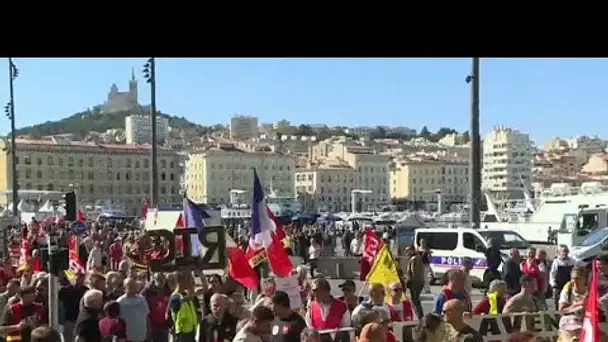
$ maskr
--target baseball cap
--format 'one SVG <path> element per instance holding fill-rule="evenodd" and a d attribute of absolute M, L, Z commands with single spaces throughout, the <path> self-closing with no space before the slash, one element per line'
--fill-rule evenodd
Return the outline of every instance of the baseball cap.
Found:
<path fill-rule="evenodd" d="M 561 317 L 559 323 L 559 329 L 563 331 L 574 331 L 582 329 L 582 318 L 577 315 L 567 315 Z"/>
<path fill-rule="evenodd" d="M 345 281 L 337 287 L 342 288 L 349 288 L 356 289 L 356 285 L 354 281 L 352 280 L 345 280 Z"/>

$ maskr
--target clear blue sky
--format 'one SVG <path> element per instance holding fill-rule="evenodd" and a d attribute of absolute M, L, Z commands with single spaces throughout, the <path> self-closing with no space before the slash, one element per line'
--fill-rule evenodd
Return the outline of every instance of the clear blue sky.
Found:
<path fill-rule="evenodd" d="M 200 124 L 228 123 L 231 113 L 243 113 L 258 116 L 261 122 L 272 122 L 285 118 L 293 123 L 325 123 L 329 125 L 399 125 L 419 129 L 425 124 L 432 130 L 444 126 L 466 131 L 469 125 L 470 87 L 464 82 L 471 65 L 470 59 L 159 59 L 157 63 L 158 108 L 164 112 L 181 116 Z M 608 59 L 483 59 L 481 63 L 481 117 L 482 133 L 486 133 L 494 124 L 505 124 L 531 134 L 534 141 L 541 143 L 551 136 L 598 135 L 608 138 L 605 127 L 608 122 Z M 141 78 L 141 68 L 146 59 L 18 59 L 14 60 L 20 70 L 20 76 L 15 85 L 17 120 L 18 127 L 62 118 L 103 102 L 111 84 L 116 83 L 121 91 L 127 89 L 132 67 L 136 68 L 136 76 Z M 8 98 L 7 60 L 3 58 L 0 62 L 0 102 L 3 107 Z M 149 103 L 149 87 L 140 81 L 140 102 Z M 10 126 L 7 118 L 0 116 L 0 132 L 7 132 Z"/>

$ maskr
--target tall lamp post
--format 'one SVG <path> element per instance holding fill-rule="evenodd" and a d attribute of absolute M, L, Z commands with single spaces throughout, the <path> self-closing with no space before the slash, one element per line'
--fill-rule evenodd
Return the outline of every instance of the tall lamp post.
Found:
<path fill-rule="evenodd" d="M 156 85 L 155 62 L 155 57 L 150 57 L 144 67 L 143 72 L 146 82 L 150 84 L 150 93 L 151 103 L 150 107 L 151 127 L 151 162 L 152 166 L 151 175 L 151 186 L 150 190 L 151 194 L 151 200 L 150 207 L 157 208 L 159 202 L 158 199 L 158 173 L 157 150 L 157 121 L 156 98 Z"/>
<path fill-rule="evenodd" d="M 12 209 L 13 216 L 18 217 L 18 189 L 17 162 L 16 134 L 15 119 L 14 83 L 19 74 L 19 71 L 9 56 L 8 60 L 9 68 L 9 101 L 5 107 L 5 115 L 10 119 L 11 125 L 11 155 L 12 171 L 12 200 L 13 204 Z"/>
<path fill-rule="evenodd" d="M 467 83 L 471 83 L 471 108 L 470 121 L 471 125 L 470 130 L 471 147 L 470 156 L 470 165 L 471 169 L 470 176 L 470 220 L 474 228 L 479 228 L 481 221 L 480 213 L 481 195 L 481 160 L 480 131 L 479 133 L 480 121 L 479 94 L 480 85 L 479 76 L 480 58 L 472 58 L 472 70 L 470 75 L 466 79 Z"/>

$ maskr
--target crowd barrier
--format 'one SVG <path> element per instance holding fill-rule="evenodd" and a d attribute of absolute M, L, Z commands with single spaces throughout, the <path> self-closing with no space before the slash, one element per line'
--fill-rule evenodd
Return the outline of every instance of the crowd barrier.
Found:
<path fill-rule="evenodd" d="M 532 332 L 537 340 L 550 341 L 556 341 L 559 333 L 559 321 L 562 313 L 554 311 L 530 313 L 521 313 L 494 315 L 478 315 L 464 320 L 483 337 L 485 342 L 493 342 L 508 341 L 510 337 L 514 337 L 524 332 Z M 398 342 L 413 342 L 414 331 L 419 321 L 411 321 L 409 322 L 396 322 L 392 324 L 393 332 Z M 343 328 L 335 330 L 324 330 L 319 332 L 322 334 L 329 334 L 333 340 L 338 332 L 348 332 L 351 337 L 350 341 L 354 340 L 354 328 Z M 600 328 L 604 334 L 608 334 L 608 324 L 604 321 L 600 323 Z"/>

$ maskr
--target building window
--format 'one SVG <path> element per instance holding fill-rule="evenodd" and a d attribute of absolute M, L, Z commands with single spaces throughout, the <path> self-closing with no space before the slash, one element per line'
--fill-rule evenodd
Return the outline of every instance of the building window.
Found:
<path fill-rule="evenodd" d="M 58 166 L 63 166 L 63 159 L 62 158 L 58 158 Z"/>
<path fill-rule="evenodd" d="M 79 167 L 83 167 L 84 165 L 84 161 L 83 159 L 79 159 L 78 161 L 78 165 Z"/>
<path fill-rule="evenodd" d="M 47 163 L 49 166 L 53 166 L 54 164 L 52 156 L 48 156 L 47 159 Z"/>
<path fill-rule="evenodd" d="M 26 156 L 24 159 L 25 164 L 27 165 L 31 165 L 31 160 L 29 156 Z"/>
<path fill-rule="evenodd" d="M 135 175 L 136 181 L 140 181 L 141 175 L 140 177 L 140 173 L 136 173 Z"/>
<path fill-rule="evenodd" d="M 39 169 L 36 173 L 37 177 L 37 179 L 41 179 L 42 177 L 42 173 Z"/>
<path fill-rule="evenodd" d="M 112 167 L 112 160 L 111 158 L 107 158 L 107 167 Z"/>
<path fill-rule="evenodd" d="M 144 168 L 149 168 L 149 161 L 148 159 L 144 159 Z"/>
<path fill-rule="evenodd" d="M 171 173 L 170 176 L 170 180 L 173 181 L 174 181 L 174 177 L 175 178 L 173 173 Z"/>
<path fill-rule="evenodd" d="M 136 160 L 135 163 L 135 168 L 139 168 L 140 166 L 140 162 Z"/>
<path fill-rule="evenodd" d="M 89 157 L 88 160 L 88 166 L 90 167 L 94 167 L 94 159 L 93 157 Z"/>
<path fill-rule="evenodd" d="M 126 166 L 127 168 L 131 168 L 131 160 L 132 159 L 128 158 L 126 160 Z"/>
<path fill-rule="evenodd" d="M 73 170 L 69 170 L 69 180 L 73 180 L 75 177 L 74 171 Z"/>
<path fill-rule="evenodd" d="M 116 173 L 116 180 L 119 181 L 120 181 L 121 177 L 120 178 L 120 173 Z"/>
<path fill-rule="evenodd" d="M 94 180 L 94 172 L 88 172 L 88 179 L 90 180 Z"/>
<path fill-rule="evenodd" d="M 68 166 L 73 166 L 74 164 L 74 162 L 73 157 L 68 157 Z"/>
<path fill-rule="evenodd" d="M 37 158 L 37 165 L 42 165 L 42 158 Z"/>
<path fill-rule="evenodd" d="M 130 172 L 126 172 L 125 177 L 125 178 L 127 181 L 131 180 L 131 174 Z"/>
<path fill-rule="evenodd" d="M 161 180 L 164 181 L 166 180 L 166 176 L 164 172 L 162 173 L 161 174 Z"/>
<path fill-rule="evenodd" d="M 54 189 L 54 185 L 53 183 L 49 183 L 47 186 L 47 190 L 49 191 L 53 191 Z"/>
<path fill-rule="evenodd" d="M 113 179 L 112 174 L 112 172 L 110 171 L 108 171 L 108 180 L 112 180 Z"/>
<path fill-rule="evenodd" d="M 90 184 L 92 185 L 89 185 L 89 192 L 90 194 L 94 194 L 95 192 L 95 190 L 94 185 Z"/>
<path fill-rule="evenodd" d="M 26 179 L 30 179 L 31 177 L 31 169 L 26 169 L 25 172 L 25 177 Z"/>
<path fill-rule="evenodd" d="M 161 168 L 164 168 L 162 169 L 166 168 L 166 160 L 162 159 L 161 160 Z"/>
<path fill-rule="evenodd" d="M 170 168 L 174 168 L 174 163 L 172 160 L 170 163 Z"/>

